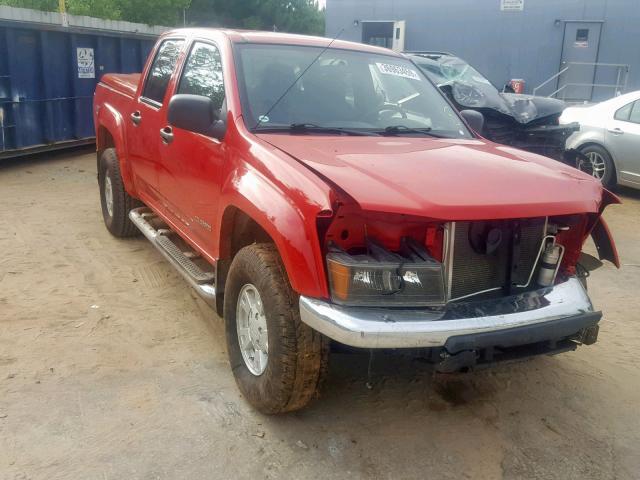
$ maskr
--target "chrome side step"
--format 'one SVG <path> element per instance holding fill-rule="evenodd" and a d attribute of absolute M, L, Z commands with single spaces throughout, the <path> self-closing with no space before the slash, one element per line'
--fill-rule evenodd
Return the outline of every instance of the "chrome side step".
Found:
<path fill-rule="evenodd" d="M 169 237 L 174 232 L 164 225 L 160 228 L 154 226 L 154 221 L 159 224 L 160 220 L 148 207 L 142 207 L 129 211 L 129 218 L 144 235 L 159 251 L 181 274 L 185 279 L 209 305 L 215 307 L 216 292 L 215 287 L 215 273 L 211 271 L 205 271 L 192 260 L 199 257 L 198 253 L 190 251 L 185 252 Z"/>
<path fill-rule="evenodd" d="M 174 261 L 178 263 L 197 284 L 201 284 L 212 283 L 215 278 L 214 272 L 207 272 L 203 270 L 190 259 L 189 256 L 179 249 L 167 235 L 157 235 L 156 240 L 158 246 L 166 251 Z"/>

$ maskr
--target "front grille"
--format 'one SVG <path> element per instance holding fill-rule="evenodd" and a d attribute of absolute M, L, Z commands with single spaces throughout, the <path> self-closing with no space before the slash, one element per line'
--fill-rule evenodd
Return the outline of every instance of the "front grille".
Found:
<path fill-rule="evenodd" d="M 510 284 L 525 284 L 534 265 L 544 233 L 545 218 L 491 221 L 483 222 L 456 222 L 451 224 L 449 255 L 449 299 L 453 300 L 489 290 L 506 294 L 511 291 Z M 490 254 L 478 247 L 478 239 L 491 229 L 500 230 L 502 239 L 497 247 Z M 476 240 L 475 247 L 472 241 L 473 236 Z"/>
<path fill-rule="evenodd" d="M 519 285 L 526 284 L 537 257 L 543 237 L 545 236 L 546 222 L 545 218 L 523 220 L 518 222 L 519 232 L 519 241 L 513 246 L 518 254 L 513 265 L 512 276 L 512 283 Z"/>

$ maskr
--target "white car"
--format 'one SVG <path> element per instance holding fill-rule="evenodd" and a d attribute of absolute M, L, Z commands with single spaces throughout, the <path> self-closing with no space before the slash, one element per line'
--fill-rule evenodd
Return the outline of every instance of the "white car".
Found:
<path fill-rule="evenodd" d="M 579 131 L 574 133 L 567 141 L 566 147 L 577 149 L 587 157 L 578 160 L 577 167 L 601 180 L 604 185 L 610 188 L 618 184 L 640 189 L 640 91 L 635 91 L 592 106 L 576 106 L 565 109 L 560 119 L 561 124 L 579 122 L 581 127 Z"/>

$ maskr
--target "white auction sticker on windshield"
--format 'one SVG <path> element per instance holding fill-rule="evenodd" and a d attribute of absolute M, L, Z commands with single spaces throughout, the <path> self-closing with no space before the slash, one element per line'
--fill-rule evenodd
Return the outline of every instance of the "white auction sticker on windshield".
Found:
<path fill-rule="evenodd" d="M 384 74 L 407 78 L 414 80 L 420 80 L 420 77 L 416 71 L 408 67 L 390 64 L 380 63 L 375 63 L 379 71 Z"/>

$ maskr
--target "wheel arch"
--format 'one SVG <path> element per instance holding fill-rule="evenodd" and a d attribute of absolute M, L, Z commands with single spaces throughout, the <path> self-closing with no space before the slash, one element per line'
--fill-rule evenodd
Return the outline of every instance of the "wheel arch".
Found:
<path fill-rule="evenodd" d="M 283 263 L 291 286 L 297 293 L 319 297 L 327 294 L 324 278 L 317 264 L 317 255 L 320 250 L 316 232 L 311 232 L 297 211 L 281 197 L 274 197 L 268 207 L 268 212 L 261 210 L 256 206 L 261 203 L 250 202 L 246 197 L 242 197 L 243 201 L 228 204 L 221 215 L 219 235 L 219 252 L 216 273 L 216 305 L 218 313 L 222 313 L 224 302 L 224 289 L 231 262 L 240 249 L 251 244 L 265 242 L 274 244 Z"/>
<path fill-rule="evenodd" d="M 262 242 L 276 244 L 273 239 L 260 224 L 242 210 L 234 205 L 229 205 L 224 211 L 221 218 L 220 228 L 219 257 L 216 270 L 216 311 L 222 317 L 224 306 L 224 290 L 231 263 L 236 254 L 244 247 L 256 243 Z"/>
<path fill-rule="evenodd" d="M 130 194 L 134 195 L 132 176 L 130 165 L 128 161 L 124 121 L 121 114 L 117 110 L 106 104 L 100 109 L 96 119 L 96 150 L 98 163 L 102 152 L 108 148 L 115 148 L 120 166 L 120 170 L 126 191 Z"/>

